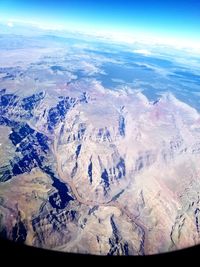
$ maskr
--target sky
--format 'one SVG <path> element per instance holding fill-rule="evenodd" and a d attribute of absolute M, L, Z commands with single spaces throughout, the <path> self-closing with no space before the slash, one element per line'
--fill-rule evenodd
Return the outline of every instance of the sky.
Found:
<path fill-rule="evenodd" d="M 163 38 L 174 38 L 182 40 L 188 40 L 200 43 L 200 0 L 106 0 L 72 0 L 68 1 L 54 0 L 0 0 L 0 19 L 11 21 L 13 20 L 34 21 L 46 25 L 61 25 L 67 28 L 77 29 L 78 30 L 115 32 L 147 36 L 155 36 Z"/>

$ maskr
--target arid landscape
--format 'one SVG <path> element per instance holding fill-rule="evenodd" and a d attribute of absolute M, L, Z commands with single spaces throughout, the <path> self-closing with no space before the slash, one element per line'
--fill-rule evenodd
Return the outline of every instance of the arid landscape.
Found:
<path fill-rule="evenodd" d="M 0 237 L 25 244 L 59 251 L 103 255 L 136 255 L 155 254 L 184 248 L 200 243 L 200 228 L 200 114 L 198 108 L 199 98 L 197 94 L 199 89 L 198 62 L 193 60 L 193 70 L 180 61 L 175 63 L 153 54 L 149 56 L 131 52 L 123 47 L 100 44 L 105 46 L 102 53 L 96 42 L 79 39 L 44 36 L 40 37 L 30 37 L 1 35 L 0 44 L 0 225 Z M 124 79 L 114 77 L 120 74 L 124 74 Z M 189 83 L 192 75 L 194 83 Z M 149 78 L 153 81 L 148 84 Z"/>

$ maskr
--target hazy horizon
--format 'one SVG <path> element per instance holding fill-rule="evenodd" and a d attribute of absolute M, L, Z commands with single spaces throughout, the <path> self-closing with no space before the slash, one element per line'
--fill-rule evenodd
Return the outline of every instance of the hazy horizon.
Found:
<path fill-rule="evenodd" d="M 151 42 L 156 42 L 193 47 L 197 49 L 200 47 L 200 36 L 199 32 L 200 18 L 197 13 L 200 8 L 200 3 L 194 0 L 190 1 L 159 1 L 153 0 L 149 1 L 145 0 L 139 1 L 94 1 L 87 0 L 83 1 L 78 0 L 74 1 L 36 1 L 2 0 L 0 4 L 1 21 L 5 23 L 10 27 L 14 26 L 16 22 L 20 22 L 32 24 L 38 26 L 43 29 L 66 30 L 79 31 L 103 36 L 107 35 L 119 40 L 124 40 L 128 42 L 132 42 L 132 40 L 142 39 Z"/>

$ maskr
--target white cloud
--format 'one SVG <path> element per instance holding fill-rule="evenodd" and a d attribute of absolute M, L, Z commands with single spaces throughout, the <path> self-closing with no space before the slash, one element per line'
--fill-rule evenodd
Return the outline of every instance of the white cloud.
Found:
<path fill-rule="evenodd" d="M 65 28 L 61 25 L 53 24 L 47 24 L 33 23 L 33 26 L 38 27 L 40 29 L 45 30 L 49 31 L 47 30 L 59 31 L 63 31 L 64 29 Z"/>
<path fill-rule="evenodd" d="M 13 27 L 14 26 L 13 22 L 9 21 L 7 24 L 8 27 Z"/>
<path fill-rule="evenodd" d="M 139 49 L 132 51 L 135 53 L 141 54 L 147 56 L 151 55 L 152 53 L 149 51 L 145 49 Z"/>

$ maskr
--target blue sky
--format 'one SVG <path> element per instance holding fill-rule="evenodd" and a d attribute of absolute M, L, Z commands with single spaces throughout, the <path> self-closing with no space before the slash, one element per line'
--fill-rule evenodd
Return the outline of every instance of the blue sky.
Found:
<path fill-rule="evenodd" d="M 73 25 L 79 30 L 86 28 L 90 29 L 118 31 L 131 33 L 140 32 L 165 37 L 173 37 L 200 41 L 200 0 L 136 0 L 81 0 L 62 1 L 58 0 L 0 0 L 0 18 L 7 19 L 16 19 L 37 21 L 46 23 L 51 23 L 67 25 Z"/>

